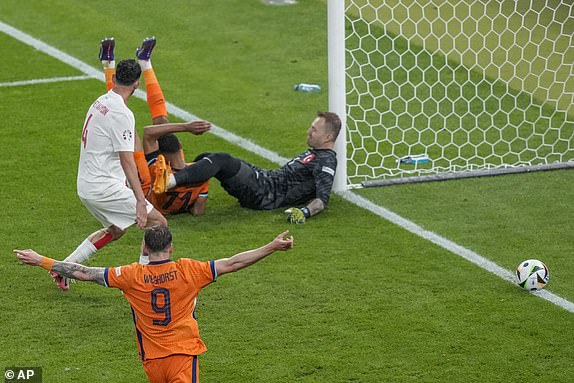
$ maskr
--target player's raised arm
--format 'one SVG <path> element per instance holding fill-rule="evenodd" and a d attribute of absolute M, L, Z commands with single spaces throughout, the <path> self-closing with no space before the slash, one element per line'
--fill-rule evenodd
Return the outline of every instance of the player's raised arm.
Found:
<path fill-rule="evenodd" d="M 196 121 L 181 123 L 173 123 L 154 125 L 144 127 L 143 144 L 145 153 L 150 153 L 158 150 L 159 148 L 158 139 L 162 136 L 170 133 L 189 132 L 195 135 L 203 134 L 211 129 L 211 123 L 203 120 L 198 120 Z"/>
<path fill-rule="evenodd" d="M 24 263 L 35 266 L 39 266 L 49 271 L 53 271 L 65 277 L 84 281 L 91 281 L 99 284 L 105 286 L 104 273 L 106 268 L 96 267 L 89 267 L 74 263 L 68 262 L 57 261 L 53 259 L 43 256 L 32 250 L 14 250 L 18 259 Z"/>
<path fill-rule="evenodd" d="M 239 253 L 229 258 L 220 259 L 215 261 L 215 268 L 218 276 L 240 270 L 253 264 L 273 253 L 276 251 L 285 251 L 290 250 L 293 246 L 294 240 L 292 236 L 288 236 L 289 231 L 285 231 L 277 236 L 274 240 L 259 248 Z"/>

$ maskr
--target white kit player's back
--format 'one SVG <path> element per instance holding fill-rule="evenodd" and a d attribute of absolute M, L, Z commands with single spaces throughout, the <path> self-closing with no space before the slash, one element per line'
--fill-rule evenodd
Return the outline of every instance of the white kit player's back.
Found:
<path fill-rule="evenodd" d="M 125 104 L 123 98 L 112 90 L 101 96 L 92 104 L 87 113 L 81 137 L 81 148 L 77 181 L 77 191 L 79 196 L 85 198 L 103 197 L 111 195 L 124 187 L 126 178 L 119 159 L 119 151 L 134 151 L 135 120 L 133 114 Z"/>

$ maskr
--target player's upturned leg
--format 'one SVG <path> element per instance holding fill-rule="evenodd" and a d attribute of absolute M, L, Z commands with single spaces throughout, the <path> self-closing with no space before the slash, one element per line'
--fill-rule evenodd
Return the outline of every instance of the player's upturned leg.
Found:
<path fill-rule="evenodd" d="M 140 60 L 149 61 L 151 58 L 152 51 L 156 44 L 156 40 L 154 36 L 149 38 L 145 38 L 142 43 L 140 47 L 136 49 L 136 55 L 139 61 Z M 144 70 L 144 68 L 141 69 Z"/>
<path fill-rule="evenodd" d="M 142 68 L 144 79 L 146 87 L 147 101 L 152 117 L 154 124 L 161 123 L 167 123 L 167 113 L 164 96 L 152 66 L 151 61 L 151 55 L 156 44 L 156 39 L 154 37 L 144 39 L 140 47 L 136 51 L 136 55 L 141 68 Z"/>
<path fill-rule="evenodd" d="M 113 78 L 114 73 L 115 75 L 115 62 L 114 55 L 115 41 L 113 37 L 111 38 L 105 38 L 101 41 L 100 46 L 99 58 L 103 66 L 105 75 L 106 83 L 106 87 L 108 91 L 114 87 Z"/>

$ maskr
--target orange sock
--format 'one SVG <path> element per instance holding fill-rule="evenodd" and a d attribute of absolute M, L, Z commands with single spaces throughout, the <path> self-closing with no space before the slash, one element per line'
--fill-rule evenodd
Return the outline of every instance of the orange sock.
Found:
<path fill-rule="evenodd" d="M 115 73 L 115 67 L 111 68 L 105 68 L 104 70 L 106 83 L 106 87 L 107 91 L 108 91 L 114 87 L 114 84 L 112 78 Z"/>
<path fill-rule="evenodd" d="M 151 188 L 151 184 L 152 180 L 148 165 L 143 151 L 134 151 L 134 160 L 135 160 L 142 189 L 146 198 Z"/>
<path fill-rule="evenodd" d="M 147 101 L 150 109 L 152 120 L 158 117 L 165 116 L 167 117 L 167 113 L 164 96 L 161 88 L 154 72 L 153 69 L 143 70 L 145 84 L 146 84 Z"/>

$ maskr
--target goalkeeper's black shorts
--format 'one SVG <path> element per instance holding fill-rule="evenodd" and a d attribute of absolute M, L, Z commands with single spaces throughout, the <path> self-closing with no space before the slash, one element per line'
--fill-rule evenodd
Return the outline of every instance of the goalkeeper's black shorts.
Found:
<path fill-rule="evenodd" d="M 273 193 L 270 193 L 270 187 L 265 176 L 257 171 L 246 163 L 242 162 L 239 171 L 232 177 L 221 181 L 221 185 L 229 194 L 238 199 L 241 206 L 258 210 L 271 209 L 265 206 L 265 201 L 273 198 Z"/>

